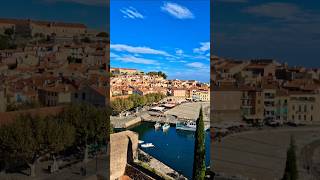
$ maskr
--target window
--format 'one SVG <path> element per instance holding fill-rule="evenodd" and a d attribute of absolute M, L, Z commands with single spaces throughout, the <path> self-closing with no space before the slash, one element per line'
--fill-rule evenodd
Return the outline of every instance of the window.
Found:
<path fill-rule="evenodd" d="M 78 97 L 78 93 L 75 93 L 74 96 L 77 100 Z"/>
<path fill-rule="evenodd" d="M 313 121 L 313 116 L 311 115 L 310 117 L 310 121 Z"/>
<path fill-rule="evenodd" d="M 311 110 L 313 110 L 313 105 L 311 105 Z"/>
<path fill-rule="evenodd" d="M 307 112 L 307 105 L 304 105 L 304 112 Z"/>
<path fill-rule="evenodd" d="M 300 104 L 299 107 L 299 112 L 301 112 L 301 108 L 302 109 Z"/>
<path fill-rule="evenodd" d="M 295 106 L 293 104 L 292 109 L 293 110 L 295 110 Z"/>
<path fill-rule="evenodd" d="M 86 94 L 84 93 L 82 93 L 82 100 L 85 100 L 86 96 Z"/>
<path fill-rule="evenodd" d="M 292 114 L 292 120 L 296 119 L 295 118 L 294 114 L 293 116 Z"/>
<path fill-rule="evenodd" d="M 306 122 L 306 115 L 304 115 L 304 119 Z"/>

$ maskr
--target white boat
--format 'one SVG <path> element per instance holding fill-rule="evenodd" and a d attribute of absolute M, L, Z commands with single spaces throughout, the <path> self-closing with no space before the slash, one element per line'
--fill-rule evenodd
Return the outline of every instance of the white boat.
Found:
<path fill-rule="evenodd" d="M 169 129 L 170 128 L 170 124 L 169 123 L 165 123 L 162 127 L 162 130 L 165 131 Z"/>
<path fill-rule="evenodd" d="M 140 140 L 137 142 L 140 144 L 144 143 L 144 141 Z"/>
<path fill-rule="evenodd" d="M 155 129 L 159 129 L 161 126 L 162 125 L 158 122 L 154 125 Z"/>
<path fill-rule="evenodd" d="M 141 147 L 146 148 L 154 147 L 155 146 L 151 143 L 145 143 L 147 144 L 142 144 Z"/>
<path fill-rule="evenodd" d="M 196 130 L 197 127 L 196 122 L 192 121 L 187 121 L 185 122 L 177 122 L 176 125 L 176 129 L 179 130 L 193 131 L 197 131 Z M 210 125 L 205 125 L 204 128 L 205 131 L 209 129 L 210 127 Z"/>

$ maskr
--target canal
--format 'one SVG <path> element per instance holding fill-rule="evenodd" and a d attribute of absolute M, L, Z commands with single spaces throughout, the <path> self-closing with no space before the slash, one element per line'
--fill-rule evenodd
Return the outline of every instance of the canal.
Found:
<path fill-rule="evenodd" d="M 144 122 L 129 129 L 136 132 L 138 132 L 140 141 L 141 139 L 145 143 L 152 143 L 156 147 L 150 148 L 145 148 L 139 147 L 144 151 L 154 157 L 183 175 L 189 179 L 193 178 L 192 177 L 193 162 L 194 150 L 194 143 L 195 139 L 194 136 L 195 132 L 176 130 L 175 126 L 171 126 L 167 131 L 163 132 L 161 128 L 157 130 L 154 129 L 154 123 Z M 206 166 L 208 167 L 210 164 L 210 131 L 207 131 L 205 140 L 206 144 Z"/>

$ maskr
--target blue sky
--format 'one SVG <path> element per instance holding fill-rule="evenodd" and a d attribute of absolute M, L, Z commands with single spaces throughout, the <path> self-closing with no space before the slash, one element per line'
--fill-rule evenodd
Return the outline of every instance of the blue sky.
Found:
<path fill-rule="evenodd" d="M 83 23 L 94 29 L 104 30 L 105 32 L 109 16 L 106 0 L 2 0 L 0 8 L 0 18 L 12 18 L 33 19 L 42 20 L 61 21 Z"/>
<path fill-rule="evenodd" d="M 298 0 L 214 0 L 213 9 L 213 16 L 214 30 L 213 35 L 214 43 L 213 54 L 219 56 L 224 57 L 244 59 L 251 58 L 274 58 L 281 62 L 286 62 L 292 66 L 296 65 L 310 67 L 320 67 L 320 60 L 319 62 L 320 53 L 319 49 L 320 45 L 320 1 L 314 0 L 303 1 Z"/>
<path fill-rule="evenodd" d="M 154 0 L 110 0 L 110 16 L 111 58 L 111 67 L 117 67 L 136 68 L 146 72 L 153 71 L 162 71 L 168 74 L 169 78 L 186 79 L 193 79 L 208 82 L 210 70 L 209 66 L 210 62 L 209 54 L 210 48 L 210 0 L 174 0 L 170 1 Z"/>

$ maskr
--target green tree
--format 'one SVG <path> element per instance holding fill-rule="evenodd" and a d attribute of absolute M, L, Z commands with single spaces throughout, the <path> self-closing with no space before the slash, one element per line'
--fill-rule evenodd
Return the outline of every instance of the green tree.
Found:
<path fill-rule="evenodd" d="M 34 177 L 36 175 L 35 169 L 36 163 L 39 158 L 46 153 L 45 149 L 44 142 L 45 125 L 41 118 L 37 117 L 33 117 L 30 115 L 23 115 L 19 117 L 14 122 L 1 128 L 1 137 L 0 135 L 1 148 L 10 156 L 9 159 L 18 159 L 23 161 L 29 166 L 30 170 L 30 176 Z"/>
<path fill-rule="evenodd" d="M 58 117 L 48 117 L 46 121 L 46 125 L 45 129 L 47 130 L 46 132 L 45 139 L 45 143 L 47 146 L 48 150 L 52 156 L 53 160 L 53 167 L 54 171 L 60 170 L 57 163 L 56 160 L 56 155 L 60 152 L 74 144 L 75 138 L 75 129 L 73 126 L 66 122 L 57 118 Z"/>
<path fill-rule="evenodd" d="M 14 29 L 12 28 L 7 28 L 6 30 L 5 28 L 4 34 L 7 35 L 11 40 L 14 33 Z"/>
<path fill-rule="evenodd" d="M 91 43 L 91 39 L 88 37 L 83 37 L 85 38 L 81 39 L 82 42 L 87 43 Z"/>
<path fill-rule="evenodd" d="M 116 98 L 115 100 L 111 101 L 111 107 L 114 113 L 117 114 L 121 113 L 122 112 L 133 108 L 134 106 L 134 102 L 128 99 L 120 98 Z"/>
<path fill-rule="evenodd" d="M 104 32 L 101 32 L 99 33 L 95 36 L 100 37 L 107 37 L 105 38 L 109 37 L 108 33 Z"/>
<path fill-rule="evenodd" d="M 0 50 L 9 49 L 10 47 L 10 39 L 6 36 L 0 35 Z"/>
<path fill-rule="evenodd" d="M 193 179 L 196 180 L 203 180 L 205 177 L 206 166 L 205 165 L 205 135 L 204 126 L 203 115 L 202 106 L 199 113 L 199 116 L 196 123 L 197 126 L 195 134 L 195 139 L 194 154 L 193 173 Z"/>
<path fill-rule="evenodd" d="M 160 76 L 164 78 L 165 80 L 167 77 L 167 75 L 161 71 L 155 72 L 151 71 L 153 72 L 148 72 L 147 75 L 154 76 Z"/>
<path fill-rule="evenodd" d="M 81 104 L 77 105 L 70 105 L 66 110 L 63 115 L 67 122 L 69 122 L 75 127 L 76 131 L 76 142 L 78 146 L 79 146 L 83 153 L 83 164 L 82 168 L 86 169 L 87 163 L 88 162 L 89 148 L 90 145 L 100 145 L 105 144 L 109 133 L 108 120 L 107 114 L 108 114 L 105 110 L 99 109 L 89 104 Z"/>
<path fill-rule="evenodd" d="M 298 178 L 298 174 L 296 161 L 296 157 L 295 150 L 296 150 L 294 138 L 295 137 L 291 136 L 290 141 L 290 145 L 287 151 L 287 155 L 285 171 L 283 176 L 282 180 L 297 180 Z"/>
<path fill-rule="evenodd" d="M 55 154 L 61 151 L 66 147 L 72 145 L 74 138 L 74 131 L 71 126 L 57 120 L 50 118 L 41 118 L 37 116 L 32 116 L 27 114 L 19 116 L 14 122 L 9 124 L 5 125 L 0 128 L 0 143 L 1 155 L 7 156 L 4 158 L 7 164 L 13 164 L 19 161 L 25 163 L 29 166 L 30 170 L 30 176 L 36 176 L 36 164 L 39 158 L 49 153 Z"/>
<path fill-rule="evenodd" d="M 144 106 L 146 102 L 146 101 L 145 97 L 137 94 L 134 94 L 129 96 L 129 100 L 133 102 L 133 107 L 137 107 Z"/>

